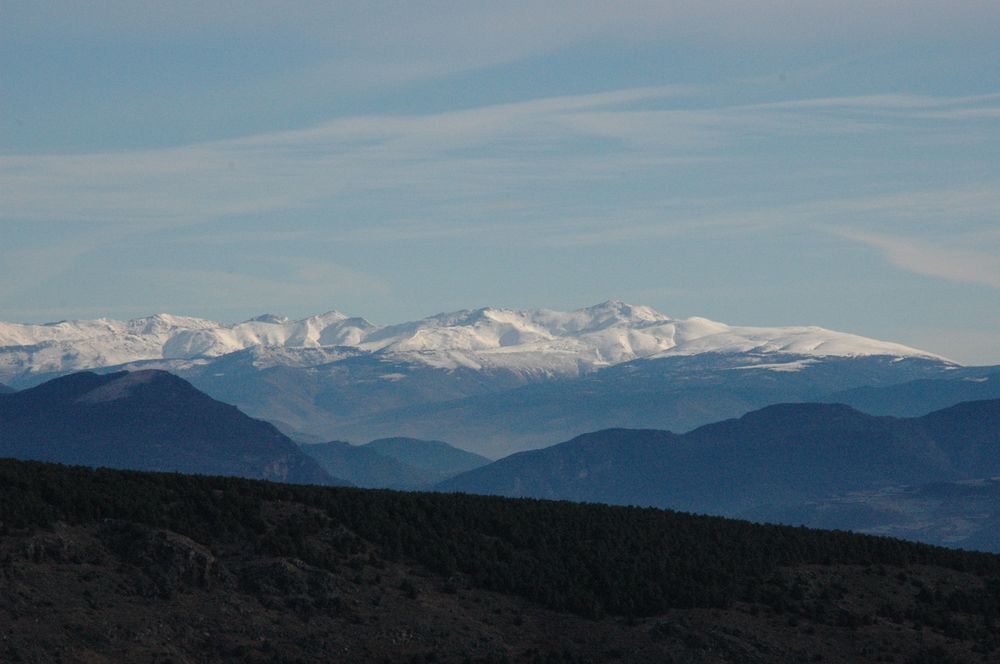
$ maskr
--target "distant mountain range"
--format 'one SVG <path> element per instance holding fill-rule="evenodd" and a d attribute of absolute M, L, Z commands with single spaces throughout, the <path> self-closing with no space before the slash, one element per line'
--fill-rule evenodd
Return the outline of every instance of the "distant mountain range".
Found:
<path fill-rule="evenodd" d="M 427 441 L 405 438 L 379 439 L 360 446 L 338 441 L 314 444 L 302 444 L 301 449 L 316 460 L 330 474 L 348 479 L 357 486 L 372 488 L 415 489 L 428 488 L 439 482 L 464 472 L 490 463 L 490 459 L 458 449 L 441 441 Z"/>
<path fill-rule="evenodd" d="M 27 390 L 0 396 L 0 456 L 90 466 L 237 476 L 295 483 L 324 484 L 346 484 L 330 475 L 271 424 L 248 417 L 232 406 L 213 400 L 182 379 L 160 370 L 98 375 L 87 371 L 56 379 Z"/>
<path fill-rule="evenodd" d="M 993 505 L 985 514 L 966 505 L 966 532 L 949 534 L 942 524 L 944 502 L 929 503 L 931 494 L 940 495 L 943 483 L 1000 476 L 1000 400 L 967 402 L 915 419 L 870 416 L 840 404 L 786 404 L 773 406 L 680 435 L 664 431 L 615 429 L 590 433 L 549 448 L 516 454 L 442 482 L 436 489 L 446 491 L 664 507 L 687 511 L 828 527 L 833 524 L 858 530 L 886 531 L 939 543 L 957 544 L 967 538 L 1000 551 L 1000 532 L 990 526 L 1000 515 L 1000 495 L 954 484 L 952 495 L 975 493 L 980 505 Z M 906 502 L 914 510 L 923 495 L 924 531 L 914 525 L 920 518 L 902 519 L 890 513 Z M 861 501 L 859 491 L 881 496 L 879 509 Z"/>
<path fill-rule="evenodd" d="M 489 459 L 453 447 L 443 442 L 400 438 L 377 440 L 360 447 L 343 442 L 297 445 L 268 423 L 250 418 L 234 407 L 212 399 L 182 379 L 163 371 L 146 370 L 99 375 L 87 371 L 55 379 L 23 391 L 0 395 L 0 456 L 83 465 L 238 476 L 308 484 L 352 484 L 365 487 L 407 489 L 425 488 L 460 473 L 490 463 Z"/>
<path fill-rule="evenodd" d="M 374 440 L 364 446 L 382 454 L 391 457 L 427 473 L 440 477 L 441 480 L 485 465 L 492 461 L 488 458 L 455 447 L 442 441 L 395 437 Z"/>
<path fill-rule="evenodd" d="M 957 372 L 959 376 L 940 379 L 922 379 L 889 386 L 866 386 L 834 393 L 826 397 L 824 401 L 844 403 L 869 414 L 914 417 L 966 401 L 995 399 L 1000 398 L 1000 372 L 995 368 L 967 369 Z"/>
<path fill-rule="evenodd" d="M 14 391 L 14 389 L 6 385 L 2 384 L 0 384 L 0 394 L 9 393 Z"/>
<path fill-rule="evenodd" d="M 894 535 L 932 543 L 1000 550 L 1000 479 L 1000 439 L 1000 400 L 966 402 L 915 419 L 865 415 L 843 404 L 806 403 L 774 405 L 682 434 L 659 430 L 612 429 L 594 432 L 548 448 L 515 454 L 495 462 L 442 442 L 402 438 L 380 439 L 361 446 L 339 441 L 297 445 L 268 423 L 249 418 L 235 408 L 211 399 L 180 378 L 159 370 L 102 374 L 86 372 L 61 377 L 32 388 L 0 396 L 0 456 L 94 466 L 216 474 L 315 484 L 351 483 L 364 487 L 419 489 L 653 506 L 760 520 Z"/>
<path fill-rule="evenodd" d="M 571 375 L 640 358 L 717 353 L 766 352 L 819 357 L 873 355 L 943 359 L 935 355 L 901 345 L 815 327 L 760 328 L 731 326 L 701 318 L 673 319 L 645 306 L 612 301 L 575 311 L 483 309 L 441 314 L 413 322 L 382 326 L 334 311 L 296 321 L 268 314 L 230 326 L 202 319 L 164 314 L 127 321 L 104 319 L 32 325 L 0 323 L 0 347 L 5 348 L 3 367 L 29 373 L 75 370 L 153 359 L 196 359 L 222 356 L 252 347 L 283 348 L 300 363 L 321 364 L 351 355 L 377 353 L 385 357 L 441 368 L 508 369 L 529 374 Z"/>
<path fill-rule="evenodd" d="M 700 318 L 674 319 L 647 307 L 612 301 L 574 311 L 484 309 L 455 312 L 386 327 L 335 312 L 293 321 L 270 314 L 230 326 L 195 318 L 161 315 L 128 321 L 71 321 L 42 325 L 0 324 L 0 380 L 22 389 L 74 370 L 165 369 L 184 378 L 213 397 L 240 407 L 244 412 L 269 421 L 300 442 L 359 441 L 398 436 L 449 441 L 492 458 L 545 445 L 589 431 L 616 426 L 686 430 L 774 403 L 827 400 L 834 394 L 866 387 L 882 388 L 916 380 L 952 380 L 982 377 L 983 370 L 966 368 L 922 350 L 815 327 L 756 328 L 731 326 Z M 880 402 L 891 408 L 893 400 L 886 396 Z"/>
<path fill-rule="evenodd" d="M 504 390 L 396 408 L 342 421 L 336 429 L 346 440 L 401 432 L 419 438 L 443 438 L 493 458 L 527 449 L 543 447 L 585 432 L 617 427 L 662 429 L 681 432 L 777 403 L 826 401 L 831 393 L 863 385 L 888 386 L 918 377 L 962 375 L 972 369 L 921 358 L 899 358 L 884 356 L 814 358 L 784 355 L 703 353 L 698 355 L 634 360 L 575 378 L 540 381 Z M 777 370 L 776 361 L 791 366 Z"/>

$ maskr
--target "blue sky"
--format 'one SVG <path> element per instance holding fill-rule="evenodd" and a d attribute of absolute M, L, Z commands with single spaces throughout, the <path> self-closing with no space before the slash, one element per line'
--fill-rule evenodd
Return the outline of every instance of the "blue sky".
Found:
<path fill-rule="evenodd" d="M 613 298 L 650 305 L 674 317 L 703 316 L 738 325 L 814 324 L 907 343 L 969 363 L 1000 363 L 1000 4 L 993 2 L 757 2 L 293 2 L 0 2 L 0 320 L 29 322 L 170 312 L 233 322 L 267 311 L 295 317 L 336 309 L 384 323 L 477 306 L 574 308 Z"/>

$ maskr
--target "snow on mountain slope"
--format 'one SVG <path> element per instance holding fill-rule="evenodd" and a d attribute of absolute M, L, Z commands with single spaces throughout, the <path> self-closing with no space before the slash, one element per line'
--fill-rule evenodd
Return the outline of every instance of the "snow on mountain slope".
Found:
<path fill-rule="evenodd" d="M 253 348 L 260 348 L 259 364 L 309 366 L 333 362 L 345 356 L 366 352 L 394 361 L 412 362 L 438 368 L 504 369 L 549 375 L 573 375 L 630 360 L 710 352 L 794 354 L 819 357 L 884 355 L 944 360 L 938 356 L 901 345 L 815 327 L 764 328 L 731 326 L 701 318 L 673 319 L 648 307 L 611 301 L 574 311 L 483 309 L 442 314 L 411 322 L 381 327 L 334 311 L 296 321 L 268 314 L 230 326 L 202 319 L 162 314 L 128 321 L 104 319 L 35 325 L 0 323 L 0 377 L 29 373 L 48 373 L 104 367 L 145 360 L 200 360 Z"/>
<path fill-rule="evenodd" d="M 690 355 L 706 352 L 742 353 L 747 352 L 779 353 L 818 356 L 853 356 L 884 355 L 902 357 L 924 357 L 938 359 L 943 358 L 896 343 L 879 341 L 851 334 L 833 331 L 814 326 L 773 328 L 730 326 L 699 318 L 691 318 L 681 322 L 678 329 L 677 346 L 656 355 L 663 356 L 682 354 Z"/>
<path fill-rule="evenodd" d="M 335 311 L 296 321 L 267 315 L 230 326 L 220 326 L 182 331 L 170 339 L 163 347 L 163 357 L 191 358 L 200 356 L 213 357 L 255 346 L 271 346 L 291 348 L 312 348 L 324 346 L 356 346 L 362 341 L 366 333 L 375 327 L 361 318 L 349 318 Z"/>

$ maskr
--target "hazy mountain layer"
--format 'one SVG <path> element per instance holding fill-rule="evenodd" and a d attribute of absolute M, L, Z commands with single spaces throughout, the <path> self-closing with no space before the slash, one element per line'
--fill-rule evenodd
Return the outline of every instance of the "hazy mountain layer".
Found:
<path fill-rule="evenodd" d="M 437 476 L 404 463 L 394 458 L 383 455 L 373 449 L 340 441 L 333 441 L 324 443 L 306 444 L 301 445 L 300 449 L 319 463 L 321 467 L 333 476 L 343 478 L 360 487 L 372 488 L 414 489 L 429 486 L 438 481 Z"/>
<path fill-rule="evenodd" d="M 343 478 L 360 487 L 401 489 L 410 490 L 430 487 L 439 482 L 464 472 L 490 463 L 489 459 L 459 449 L 440 441 L 428 441 L 406 438 L 380 439 L 360 446 L 338 441 L 300 445 L 301 450 L 316 460 L 327 472 L 336 477 Z"/>
<path fill-rule="evenodd" d="M 491 463 L 490 459 L 455 447 L 442 441 L 395 437 L 375 440 L 367 443 L 366 447 L 422 470 L 437 474 L 452 476 Z"/>
<path fill-rule="evenodd" d="M 459 398 L 412 404 L 372 413 L 355 412 L 339 418 L 330 425 L 341 438 L 355 440 L 397 434 L 423 438 L 442 438 L 494 458 L 527 449 L 538 448 L 584 433 L 611 427 L 652 428 L 684 432 L 708 423 L 739 416 L 770 404 L 821 400 L 829 393 L 863 385 L 890 385 L 918 377 L 950 375 L 966 369 L 921 358 L 900 359 L 882 356 L 825 359 L 806 363 L 803 356 L 782 356 L 785 362 L 799 367 L 795 370 L 775 371 L 773 355 L 707 353 L 693 356 L 635 360 L 577 378 L 541 382 Z M 362 385 L 343 390 L 343 403 L 354 403 L 345 395 L 358 393 Z"/>
<path fill-rule="evenodd" d="M 1000 397 L 1000 374 L 997 367 L 984 367 L 975 369 L 970 368 L 953 372 L 961 375 L 947 378 L 914 380 L 899 385 L 883 386 L 867 386 L 836 392 L 826 397 L 826 401 L 844 403 L 864 412 L 877 415 L 918 416 L 965 401 L 995 399 Z"/>
<path fill-rule="evenodd" d="M 588 434 L 549 448 L 516 454 L 439 484 L 439 490 L 654 506 L 766 520 L 812 523 L 819 513 L 807 505 L 855 491 L 878 491 L 886 488 L 1000 475 L 1000 400 L 964 403 L 920 418 L 902 419 L 869 416 L 837 404 L 788 404 L 768 407 L 736 419 L 705 426 L 683 435 L 653 430 L 607 430 Z M 853 528 L 872 529 L 879 525 L 874 518 L 852 522 Z M 942 536 L 939 543 L 956 543 Z"/>

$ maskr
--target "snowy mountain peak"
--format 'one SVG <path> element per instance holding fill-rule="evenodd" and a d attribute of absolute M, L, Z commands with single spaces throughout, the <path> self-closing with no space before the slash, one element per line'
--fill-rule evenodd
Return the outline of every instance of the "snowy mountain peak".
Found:
<path fill-rule="evenodd" d="M 134 319 L 128 321 L 124 324 L 130 333 L 141 335 L 153 335 L 167 333 L 178 330 L 201 329 L 211 329 L 220 325 L 212 321 L 190 317 L 177 316 L 169 314 L 161 313 L 147 317 Z"/>
<path fill-rule="evenodd" d="M 284 349 L 281 353 L 267 353 L 267 362 L 306 365 L 325 364 L 346 356 L 367 353 L 392 360 L 443 368 L 502 369 L 549 375 L 572 375 L 632 360 L 714 352 L 821 357 L 879 355 L 944 360 L 938 356 L 905 346 L 815 327 L 758 327 L 732 326 L 703 318 L 673 319 L 649 307 L 612 300 L 570 312 L 489 308 L 443 313 L 407 323 L 381 326 L 334 311 L 297 320 L 269 314 L 231 325 L 196 318 L 162 314 L 125 321 L 103 319 L 36 325 L 0 323 L 0 383 L 6 376 L 114 366 L 142 360 L 195 360 L 220 356 L 251 348 Z"/>
<path fill-rule="evenodd" d="M 614 317 L 618 319 L 636 321 L 669 320 L 669 317 L 646 305 L 634 305 L 618 300 L 610 300 L 580 310 L 596 316 L 607 317 Z"/>

